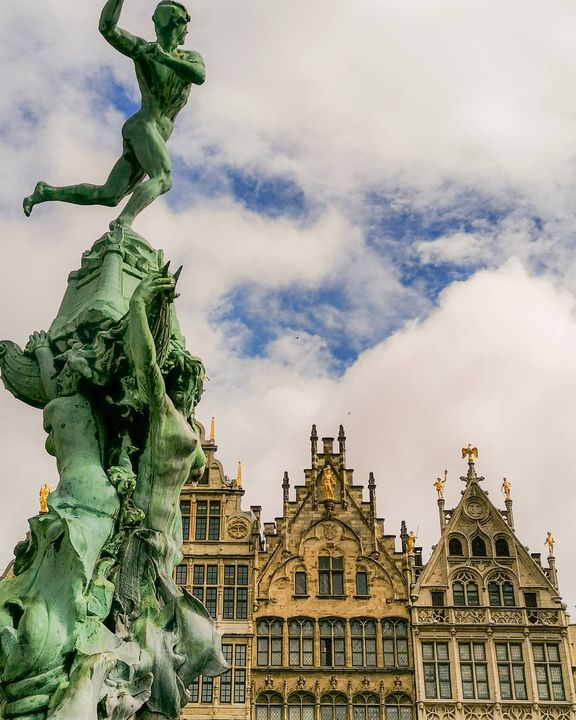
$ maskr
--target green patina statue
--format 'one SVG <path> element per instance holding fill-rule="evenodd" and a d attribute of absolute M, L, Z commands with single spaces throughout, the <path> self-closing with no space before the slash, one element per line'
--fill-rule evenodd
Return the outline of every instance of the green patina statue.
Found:
<path fill-rule="evenodd" d="M 196 481 L 204 474 L 205 460 L 194 412 L 203 390 L 204 366 L 187 351 L 172 305 L 180 271 L 171 275 L 161 253 L 130 228 L 134 216 L 170 186 L 170 164 L 165 145 L 176 115 L 186 102 L 191 84 L 204 81 L 204 66 L 199 54 L 177 50 L 184 38 L 189 17 L 183 6 L 172 0 L 162 0 L 154 14 L 158 40 L 150 44 L 117 28 L 123 0 L 107 0 L 99 27 L 113 46 L 134 59 L 142 93 L 142 109 L 123 126 L 124 152 L 104 186 L 78 185 L 59 189 L 41 182 L 23 204 L 27 215 L 38 202 L 60 200 L 81 204 L 115 205 L 126 195 L 133 193 L 123 213 L 83 256 L 80 269 L 70 273 L 62 305 L 48 332 L 34 332 L 24 350 L 11 341 L 0 341 L 0 368 L 4 385 L 16 398 L 43 410 L 47 452 L 55 457 L 60 481 L 36 517 L 31 518 L 27 538 L 16 546 L 12 572 L 0 581 L 0 720 L 176 720 L 188 698 L 187 688 L 200 673 L 213 677 L 226 669 L 219 633 L 203 605 L 173 581 L 173 569 L 180 562 L 182 538 L 179 499 L 183 484 Z"/>
<path fill-rule="evenodd" d="M 162 0 L 152 15 L 158 40 L 150 43 L 118 27 L 119 18 L 124 0 L 107 0 L 100 21 L 100 31 L 112 46 L 125 55 L 133 59 L 142 96 L 141 109 L 125 123 L 122 131 L 123 141 L 123 153 L 103 185 L 84 184 L 56 187 L 42 181 L 37 183 L 33 193 L 23 201 L 23 210 L 28 217 L 36 204 L 55 200 L 82 205 L 100 205 L 116 207 L 126 196 L 132 194 L 125 208 L 113 223 L 130 228 L 136 216 L 160 195 L 171 188 L 171 162 L 165 145 L 172 132 L 175 118 L 187 102 L 192 84 L 201 85 L 205 79 L 205 69 L 202 57 L 198 52 L 178 49 L 185 39 L 190 18 L 184 6 L 174 0 Z"/>

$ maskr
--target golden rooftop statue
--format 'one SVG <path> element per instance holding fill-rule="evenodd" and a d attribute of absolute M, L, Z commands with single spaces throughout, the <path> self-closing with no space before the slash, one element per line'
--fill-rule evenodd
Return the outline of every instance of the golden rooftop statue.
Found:
<path fill-rule="evenodd" d="M 467 455 L 468 457 L 468 461 L 469 463 L 473 461 L 472 458 L 474 457 L 478 458 L 478 451 L 477 447 L 473 447 L 469 444 L 467 448 L 462 448 L 462 456 L 463 460 Z"/>
<path fill-rule="evenodd" d="M 413 556 L 414 554 L 415 542 L 417 538 L 415 532 L 411 530 L 406 541 L 406 550 L 408 555 Z"/>
<path fill-rule="evenodd" d="M 44 514 L 48 512 L 47 499 L 51 492 L 51 488 L 47 483 L 41 486 L 39 493 L 40 514 Z"/>
<path fill-rule="evenodd" d="M 323 468 L 322 474 L 322 488 L 325 500 L 335 500 L 334 489 L 335 491 L 335 480 L 333 472 L 332 467 L 328 465 Z"/>
<path fill-rule="evenodd" d="M 501 488 L 504 495 L 506 499 L 510 499 L 511 495 L 511 483 L 506 479 L 508 478 L 503 478 L 503 480 Z"/>
<path fill-rule="evenodd" d="M 437 491 L 438 495 L 438 499 L 443 499 L 443 488 L 447 478 L 447 469 L 445 469 L 444 474 L 444 480 L 442 480 L 439 476 L 433 484 Z"/>
<path fill-rule="evenodd" d="M 546 546 L 547 545 L 548 549 L 548 553 L 551 557 L 554 553 L 554 550 L 555 540 L 551 532 L 547 532 L 547 535 L 545 541 Z"/>

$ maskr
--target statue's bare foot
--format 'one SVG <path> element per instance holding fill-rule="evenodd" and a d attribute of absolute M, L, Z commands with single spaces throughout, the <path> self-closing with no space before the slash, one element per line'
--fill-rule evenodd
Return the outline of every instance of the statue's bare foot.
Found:
<path fill-rule="evenodd" d="M 44 200 L 44 196 L 47 185 L 45 182 L 39 181 L 36 185 L 33 193 L 25 198 L 23 202 L 23 211 L 28 218 L 31 214 L 33 207 Z"/>
<path fill-rule="evenodd" d="M 111 231 L 120 230 L 131 230 L 132 221 L 120 215 L 119 217 L 109 223 L 109 228 Z"/>

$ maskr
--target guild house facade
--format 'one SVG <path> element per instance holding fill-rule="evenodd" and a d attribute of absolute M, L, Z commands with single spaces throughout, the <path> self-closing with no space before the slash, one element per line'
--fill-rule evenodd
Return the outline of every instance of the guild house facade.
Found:
<path fill-rule="evenodd" d="M 462 498 L 455 509 L 446 510 L 441 479 L 436 484 L 441 536 L 425 566 L 415 537 L 402 521 L 399 537 L 386 533 L 383 520 L 376 516 L 376 481 L 370 473 L 366 487 L 356 484 L 346 460 L 346 438 L 342 426 L 337 437 L 319 438 L 314 425 L 310 437 L 310 467 L 304 471 L 304 483 L 292 486 L 286 472 L 278 484 L 283 496 L 283 513 L 273 522 L 262 522 L 260 506 L 242 510 L 242 466 L 230 480 L 217 459 L 213 423 L 209 438 L 203 444 L 208 460 L 206 473 L 199 482 L 186 485 L 181 498 L 184 558 L 176 570 L 176 580 L 205 604 L 223 634 L 223 650 L 231 668 L 219 678 L 200 678 L 189 688 L 191 700 L 182 713 L 184 718 L 239 720 L 576 720 L 571 627 L 559 594 L 551 534 L 545 568 L 539 555 L 530 555 L 515 537 L 510 483 L 502 483 L 505 509 L 497 510 L 481 487 L 473 459 L 474 447 L 463 451 L 469 461 Z"/>

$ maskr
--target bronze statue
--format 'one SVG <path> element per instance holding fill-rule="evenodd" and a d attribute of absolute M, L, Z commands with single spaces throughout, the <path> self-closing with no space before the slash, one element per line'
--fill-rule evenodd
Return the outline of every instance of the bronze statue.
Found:
<path fill-rule="evenodd" d="M 103 186 L 85 183 L 61 187 L 56 187 L 42 181 L 38 182 L 32 194 L 24 199 L 23 208 L 26 215 L 30 215 L 34 205 L 49 201 L 59 201 L 82 205 L 101 205 L 115 207 L 127 196 L 132 194 L 125 208 L 111 226 L 131 227 L 135 217 L 152 202 L 171 188 L 171 161 L 165 145 L 172 132 L 175 118 L 187 102 L 192 84 L 201 85 L 205 79 L 205 67 L 201 55 L 194 51 L 178 49 L 184 42 L 190 17 L 183 5 L 175 0 L 161 0 L 153 15 L 157 38 L 155 42 L 149 42 L 117 27 L 124 0 L 107 0 L 102 12 L 99 27 L 101 33 L 113 47 L 133 60 L 142 97 L 141 109 L 125 123 L 122 130 L 123 152 Z"/>

